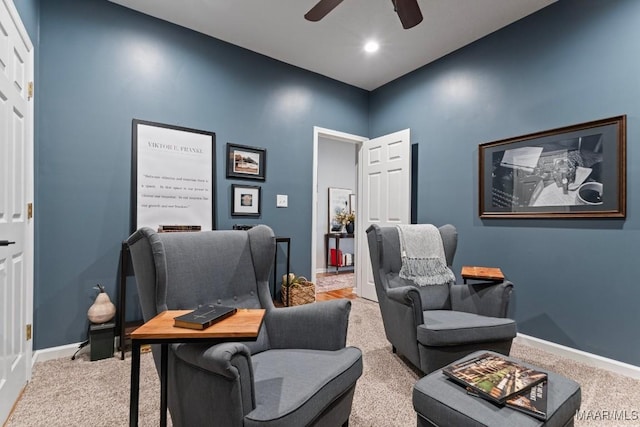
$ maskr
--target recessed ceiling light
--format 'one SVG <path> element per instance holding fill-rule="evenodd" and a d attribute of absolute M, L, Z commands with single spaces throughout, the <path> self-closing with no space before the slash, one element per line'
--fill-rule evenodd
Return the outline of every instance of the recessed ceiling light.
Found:
<path fill-rule="evenodd" d="M 369 41 L 365 44 L 364 49 L 365 51 L 369 53 L 373 53 L 377 51 L 379 48 L 379 44 L 375 41 Z"/>

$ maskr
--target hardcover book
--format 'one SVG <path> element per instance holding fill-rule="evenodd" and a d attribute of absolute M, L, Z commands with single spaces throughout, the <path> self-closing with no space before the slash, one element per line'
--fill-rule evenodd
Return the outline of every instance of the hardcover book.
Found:
<path fill-rule="evenodd" d="M 495 354 L 486 353 L 463 362 L 452 364 L 442 369 L 443 373 L 448 377 L 466 387 L 480 396 L 496 403 L 504 404 L 507 399 L 529 389 L 547 378 L 546 373 L 534 370 Z"/>
<path fill-rule="evenodd" d="M 178 232 L 197 231 L 201 231 L 201 226 L 199 225 L 160 225 L 158 228 L 158 232 Z"/>
<path fill-rule="evenodd" d="M 547 380 L 537 384 L 526 391 L 518 395 L 511 398 L 506 401 L 506 406 L 537 418 L 546 422 L 547 416 Z"/>
<path fill-rule="evenodd" d="M 184 328 L 202 330 L 221 320 L 234 314 L 238 310 L 234 307 L 224 306 L 212 304 L 206 304 L 189 313 L 179 316 L 174 318 L 174 326 Z"/>

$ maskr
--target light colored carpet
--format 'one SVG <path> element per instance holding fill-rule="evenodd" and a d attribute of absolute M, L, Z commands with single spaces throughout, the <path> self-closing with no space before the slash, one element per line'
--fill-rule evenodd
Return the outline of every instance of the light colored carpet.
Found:
<path fill-rule="evenodd" d="M 125 361 L 115 358 L 90 362 L 86 353 L 74 361 L 65 358 L 36 364 L 32 378 L 6 427 L 63 426 L 124 426 L 128 425 L 130 364 L 129 353 Z M 363 427 L 378 427 L 415 426 L 416 420 L 411 401 L 412 387 L 420 376 L 400 358 L 391 352 L 391 347 L 385 338 L 377 304 L 361 299 L 353 300 L 348 335 L 348 344 L 359 347 L 363 353 L 364 372 L 356 387 L 350 426 Z M 638 414 L 640 398 L 640 381 L 621 376 L 574 362 L 516 342 L 512 349 L 511 355 L 546 369 L 552 370 L 575 380 L 582 385 L 582 409 L 602 418 L 603 411 L 616 412 L 625 416 L 615 421 L 599 419 L 577 420 L 576 427 L 606 426 L 639 426 Z M 159 382 L 150 354 L 143 354 L 141 363 L 140 426 L 157 426 L 159 418 Z"/>
<path fill-rule="evenodd" d="M 326 273 L 322 274 L 318 274 L 316 280 L 316 291 L 317 293 L 330 291 L 347 288 L 351 288 L 355 287 L 355 278 L 354 273 L 342 273 L 338 274 L 332 273 Z"/>

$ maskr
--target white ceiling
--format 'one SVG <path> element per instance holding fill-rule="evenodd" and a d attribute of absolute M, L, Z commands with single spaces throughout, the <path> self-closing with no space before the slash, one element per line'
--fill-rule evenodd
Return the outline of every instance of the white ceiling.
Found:
<path fill-rule="evenodd" d="M 403 30 L 391 0 L 345 0 L 319 22 L 307 22 L 303 16 L 318 0 L 109 0 L 115 3 L 200 32 L 241 47 L 367 90 L 372 90 L 485 36 L 552 3 L 557 0 L 418 0 L 424 18 L 423 22 L 411 29 Z M 382 47 L 376 54 L 366 54 L 363 49 L 364 42 L 372 38 L 377 39 Z"/>

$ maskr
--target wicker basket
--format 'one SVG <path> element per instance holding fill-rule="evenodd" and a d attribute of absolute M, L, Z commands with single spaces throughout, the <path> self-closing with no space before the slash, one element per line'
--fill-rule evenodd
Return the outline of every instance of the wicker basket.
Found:
<path fill-rule="evenodd" d="M 296 306 L 315 302 L 315 284 L 302 276 L 295 279 L 295 281 L 287 287 L 286 276 L 285 274 L 281 287 L 281 291 L 282 303 L 286 306 Z M 287 296 L 289 300 L 287 305 Z"/>

